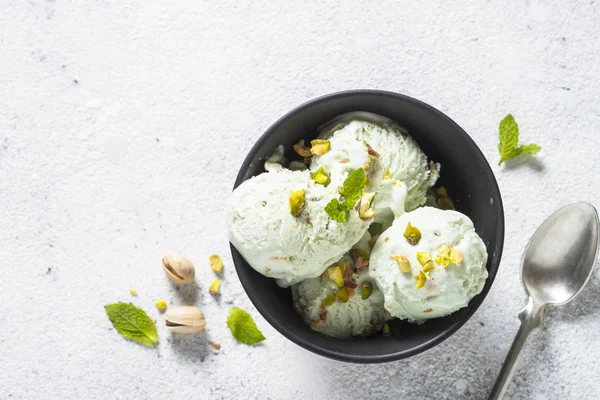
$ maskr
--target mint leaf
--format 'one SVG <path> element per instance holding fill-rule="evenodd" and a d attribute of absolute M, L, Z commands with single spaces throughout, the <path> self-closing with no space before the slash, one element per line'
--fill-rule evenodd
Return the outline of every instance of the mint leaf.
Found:
<path fill-rule="evenodd" d="M 327 204 L 324 210 L 334 221 L 341 222 L 345 222 L 347 218 L 347 211 L 339 201 L 336 197 Z"/>
<path fill-rule="evenodd" d="M 532 155 L 538 153 L 541 149 L 541 147 L 535 144 L 530 144 L 528 145 L 522 145 L 515 149 L 514 156 L 521 154 L 530 154 Z"/>
<path fill-rule="evenodd" d="M 231 331 L 233 336 L 238 342 L 250 345 L 258 343 L 266 339 L 257 327 L 250 314 L 243 310 L 237 307 L 232 307 L 227 319 L 227 325 Z"/>
<path fill-rule="evenodd" d="M 499 131 L 499 143 L 498 148 L 500 155 L 500 160 L 498 165 L 501 165 L 505 161 L 521 154 L 535 154 L 541 150 L 540 146 L 533 144 L 518 146 L 519 132 L 518 126 L 514 118 L 510 113 L 500 122 Z"/>
<path fill-rule="evenodd" d="M 358 168 L 350 173 L 343 183 L 342 187 L 339 191 L 343 198 L 343 203 L 338 199 L 333 199 L 325 206 L 325 212 L 334 220 L 338 222 L 345 222 L 347 218 L 347 212 L 352 209 L 361 196 L 367 184 L 367 177 L 364 169 Z"/>
<path fill-rule="evenodd" d="M 350 173 L 343 183 L 343 186 L 340 192 L 345 198 L 344 203 L 346 204 L 350 204 L 350 206 L 345 206 L 346 209 L 351 209 L 354 205 L 360 198 L 363 191 L 367 184 L 367 178 L 364 169 L 358 168 Z"/>
<path fill-rule="evenodd" d="M 128 339 L 147 346 L 152 347 L 158 342 L 158 335 L 155 324 L 149 317 L 146 312 L 130 303 L 119 302 L 114 304 L 106 305 L 105 310 L 113 326 L 119 334 Z"/>

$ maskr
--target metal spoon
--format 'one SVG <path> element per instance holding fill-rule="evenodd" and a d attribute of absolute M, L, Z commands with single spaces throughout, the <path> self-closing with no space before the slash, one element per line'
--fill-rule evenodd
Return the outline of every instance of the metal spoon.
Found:
<path fill-rule="evenodd" d="M 598 214 L 593 206 L 584 202 L 573 202 L 559 209 L 546 220 L 533 235 L 524 253 L 521 274 L 522 283 L 529 297 L 528 305 L 519 314 L 521 325 L 490 395 L 490 399 L 502 399 L 516 370 L 520 352 L 526 341 L 529 334 L 542 323 L 543 312 L 548 305 L 563 305 L 572 300 L 583 288 L 591 275 L 595 263 L 599 245 L 599 227 Z"/>

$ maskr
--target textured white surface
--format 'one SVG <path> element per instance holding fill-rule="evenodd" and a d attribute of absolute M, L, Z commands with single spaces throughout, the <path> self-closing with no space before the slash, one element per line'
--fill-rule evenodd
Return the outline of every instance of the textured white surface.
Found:
<path fill-rule="evenodd" d="M 0 398 L 19 399 L 308 398 L 377 399 L 482 399 L 487 395 L 518 326 L 517 311 L 526 304 L 518 275 L 520 255 L 529 236 L 546 215 L 570 199 L 582 199 L 598 204 L 600 69 L 600 4 L 590 1 L 467 1 L 437 6 L 423 1 L 322 2 L 224 1 L 4 1 L 0 15 L 0 294 Z M 507 234 L 502 265 L 494 286 L 479 311 L 463 329 L 438 347 L 408 360 L 382 365 L 350 365 L 328 360 L 305 351 L 280 336 L 254 311 L 231 266 L 224 224 L 224 203 L 246 152 L 268 126 L 289 109 L 315 96 L 348 88 L 380 88 L 412 95 L 444 111 L 470 133 L 493 165 L 505 200 Z M 591 399 L 600 392 L 598 343 L 600 279 L 597 271 L 580 298 L 565 307 L 547 312 L 546 327 L 533 337 L 509 394 L 514 399 Z M 172 337 L 160 326 L 161 345 L 154 351 L 123 340 L 110 326 L 102 305 L 121 300 L 132 300 L 160 320 L 152 302 L 162 296 L 172 304 L 195 303 L 206 312 L 209 338 L 224 345 L 220 353 L 205 345 L 207 338 Z M 497 122 L 510 111 L 520 124 L 523 142 L 535 142 L 544 147 L 538 162 L 497 167 Z M 159 260 L 164 248 L 177 247 L 197 264 L 199 290 L 174 290 L 160 270 Z M 249 309 L 268 339 L 255 349 L 234 343 L 224 323 L 230 303 Z M 223 254 L 226 266 L 221 304 L 206 293 L 213 276 L 206 262 L 212 252 Z M 140 296 L 130 299 L 128 288 L 135 287 Z"/>

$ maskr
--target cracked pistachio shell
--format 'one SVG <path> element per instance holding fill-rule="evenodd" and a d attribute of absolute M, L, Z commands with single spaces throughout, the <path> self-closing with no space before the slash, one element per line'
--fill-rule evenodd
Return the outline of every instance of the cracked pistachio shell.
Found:
<path fill-rule="evenodd" d="M 172 332 L 177 333 L 199 333 L 204 331 L 205 325 L 205 319 L 202 311 L 196 307 L 190 306 L 180 306 L 176 307 L 172 307 L 167 310 L 164 315 L 166 327 Z"/>
<path fill-rule="evenodd" d="M 165 272 L 170 279 L 176 283 L 181 284 L 186 284 L 191 282 L 194 280 L 195 272 L 194 266 L 189 259 L 177 253 L 169 251 L 162 258 L 162 265 Z"/>

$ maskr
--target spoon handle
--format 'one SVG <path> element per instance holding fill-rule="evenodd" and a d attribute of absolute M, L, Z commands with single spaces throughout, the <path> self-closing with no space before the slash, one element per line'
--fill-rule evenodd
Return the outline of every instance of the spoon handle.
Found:
<path fill-rule="evenodd" d="M 546 306 L 537 304 L 529 297 L 528 305 L 518 314 L 521 321 L 521 325 L 516 335 L 491 393 L 489 400 L 496 400 L 502 399 L 518 366 L 518 361 L 520 357 L 521 350 L 526 342 L 529 335 L 533 330 L 542 324 L 543 312 Z"/>

